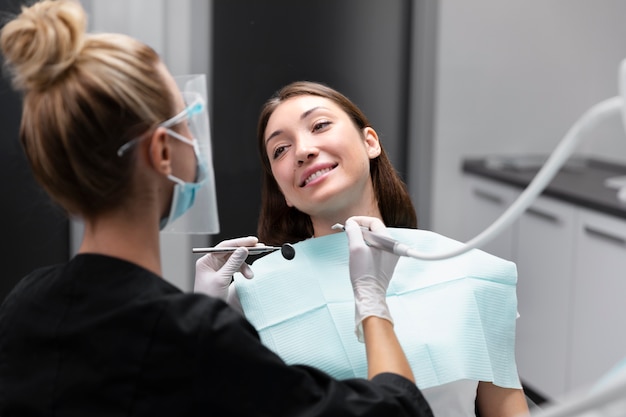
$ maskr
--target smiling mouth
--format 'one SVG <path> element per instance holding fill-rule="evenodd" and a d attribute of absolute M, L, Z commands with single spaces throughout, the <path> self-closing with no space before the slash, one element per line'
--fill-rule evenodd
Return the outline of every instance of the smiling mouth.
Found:
<path fill-rule="evenodd" d="M 304 181 L 301 185 L 302 188 L 312 181 L 334 169 L 336 165 L 335 166 L 322 169 L 312 174 L 304 180 Z"/>

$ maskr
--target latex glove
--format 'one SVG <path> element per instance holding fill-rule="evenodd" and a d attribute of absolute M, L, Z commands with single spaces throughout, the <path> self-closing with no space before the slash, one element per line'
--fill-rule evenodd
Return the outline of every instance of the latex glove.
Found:
<path fill-rule="evenodd" d="M 196 261 L 196 272 L 194 284 L 194 292 L 202 293 L 219 298 L 228 302 L 233 300 L 233 294 L 229 295 L 233 274 L 239 271 L 245 277 L 249 279 L 253 278 L 254 274 L 250 267 L 245 262 L 249 251 L 245 248 L 256 246 L 258 242 L 258 238 L 251 236 L 241 238 L 222 241 L 215 247 L 238 247 L 238 249 L 231 253 L 209 253 L 203 256 Z"/>
<path fill-rule="evenodd" d="M 350 254 L 349 265 L 350 277 L 355 298 L 355 316 L 356 334 L 359 341 L 363 342 L 362 320 L 370 316 L 375 316 L 383 318 L 393 323 L 386 301 L 386 294 L 388 286 L 399 258 L 399 256 L 367 245 L 364 241 L 360 226 L 364 226 L 372 231 L 389 236 L 385 226 L 379 218 L 356 216 L 348 219 L 345 223 L 345 229 L 349 242 L 349 250 Z"/>

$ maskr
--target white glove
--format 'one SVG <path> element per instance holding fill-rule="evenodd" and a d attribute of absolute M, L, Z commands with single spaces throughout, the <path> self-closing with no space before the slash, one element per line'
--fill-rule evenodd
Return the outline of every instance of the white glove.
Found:
<path fill-rule="evenodd" d="M 245 277 L 249 279 L 253 278 L 254 274 L 249 265 L 245 263 L 248 253 L 247 247 L 257 246 L 258 238 L 250 236 L 241 238 L 222 241 L 215 247 L 238 247 L 238 249 L 231 253 L 209 253 L 200 258 L 196 262 L 196 272 L 194 284 L 194 292 L 202 293 L 225 300 L 230 304 L 234 301 L 234 307 L 241 308 L 233 288 L 229 293 L 229 289 L 231 285 L 233 274 L 239 271 Z"/>
<path fill-rule="evenodd" d="M 345 229 L 349 242 L 350 257 L 349 262 L 350 277 L 355 298 L 355 314 L 356 334 L 359 341 L 364 342 L 363 335 L 362 322 L 366 317 L 375 316 L 383 318 L 393 323 L 386 301 L 386 292 L 398 260 L 399 256 L 367 245 L 364 241 L 360 225 L 374 232 L 384 235 L 390 236 L 381 220 L 371 217 L 356 216 L 348 219 L 345 223 Z"/>

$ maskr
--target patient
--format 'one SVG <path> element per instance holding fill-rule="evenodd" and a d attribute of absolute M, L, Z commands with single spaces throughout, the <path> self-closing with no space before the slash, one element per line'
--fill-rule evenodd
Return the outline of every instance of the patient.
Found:
<path fill-rule="evenodd" d="M 331 227 L 355 215 L 376 217 L 402 235 L 418 233 L 415 211 L 405 186 L 390 163 L 376 132 L 360 109 L 342 94 L 322 84 L 310 82 L 295 82 L 284 87 L 266 102 L 260 114 L 257 137 L 263 168 L 262 206 L 258 226 L 258 238 L 262 243 L 272 245 L 302 242 L 297 250 L 307 250 L 319 240 L 339 249 L 345 246 L 335 240 L 343 237 Z M 513 359 L 507 369 L 514 369 L 510 385 L 498 386 L 491 380 L 466 379 L 452 380 L 428 386 L 420 386 L 435 415 L 450 416 L 474 416 L 477 408 L 482 417 L 504 417 L 518 415 L 528 411 Z M 227 299 L 232 305 L 239 305 L 239 298 L 228 277 L 202 279 L 202 266 L 211 262 L 215 255 L 207 255 L 198 261 L 196 283 L 212 294 Z M 486 348 L 492 354 L 515 358 L 512 350 L 515 328 L 514 314 L 507 324 L 506 343 L 495 342 Z M 245 287 L 246 280 L 237 278 L 236 283 L 244 310 L 248 314 L 246 300 L 261 297 L 244 297 L 243 291 L 254 291 Z M 279 264 L 269 260 L 273 254 L 255 263 L 256 282 L 266 278 L 259 273 L 263 263 L 270 269 Z M 423 335 L 422 350 L 436 349 L 437 335 Z M 230 245 L 250 246 L 256 244 L 257 238 L 249 237 L 228 241 Z M 402 269 L 399 264 L 391 284 L 415 265 Z M 442 365 L 438 375 L 459 365 L 450 363 Z M 291 291 L 275 279 L 276 292 Z M 433 315 L 440 315 L 447 310 L 445 305 L 437 305 Z M 242 271 L 246 278 L 252 277 L 252 271 L 244 264 Z M 327 259 L 320 255 L 319 262 L 312 260 L 309 264 L 322 266 Z M 409 320 L 427 320 L 427 317 L 414 317 Z M 457 346 L 445 346 L 441 349 L 455 349 Z M 505 345 L 509 351 L 497 352 Z M 306 253 L 315 258 L 315 250 Z M 298 271 L 289 271 L 296 278 Z M 455 331 L 441 328 L 440 332 Z M 298 361 L 307 360 L 299 356 Z M 398 320 L 397 313 L 391 313 Z"/>

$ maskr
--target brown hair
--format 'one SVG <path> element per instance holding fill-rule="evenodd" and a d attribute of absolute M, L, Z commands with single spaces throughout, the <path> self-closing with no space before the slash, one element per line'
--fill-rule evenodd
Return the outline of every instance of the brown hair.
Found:
<path fill-rule="evenodd" d="M 278 245 L 286 242 L 293 243 L 309 238 L 313 235 L 313 227 L 309 216 L 295 208 L 287 206 L 284 197 L 277 184 L 272 173 L 269 158 L 266 151 L 264 137 L 267 124 L 276 107 L 287 99 L 302 95 L 312 95 L 327 98 L 340 106 L 350 117 L 358 129 L 372 126 L 361 110 L 343 94 L 321 83 L 298 81 L 290 84 L 277 91 L 262 107 L 257 128 L 257 140 L 263 169 L 262 176 L 262 200 L 257 232 L 260 241 L 272 245 Z M 385 151 L 381 145 L 381 154 L 376 158 L 370 160 L 370 173 L 379 208 L 385 224 L 390 227 L 398 227 L 417 228 L 417 220 L 415 210 L 405 185 L 392 165 Z"/>
<path fill-rule="evenodd" d="M 129 152 L 122 157 L 117 157 L 117 150 L 121 145 L 147 131 L 171 115 L 174 109 L 174 102 L 158 69 L 159 58 L 155 51 L 137 40 L 121 34 L 85 34 L 87 17 L 79 2 L 70 0 L 45 0 L 21 9 L 21 13 L 3 27 L 0 36 L 0 45 L 15 88 L 23 92 L 23 108 L 20 132 L 20 139 L 36 179 L 55 200 L 71 213 L 91 216 L 120 205 L 128 195 L 135 152 Z"/>

